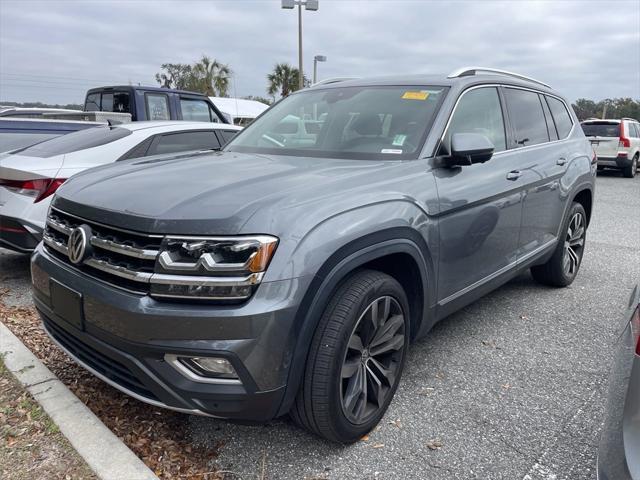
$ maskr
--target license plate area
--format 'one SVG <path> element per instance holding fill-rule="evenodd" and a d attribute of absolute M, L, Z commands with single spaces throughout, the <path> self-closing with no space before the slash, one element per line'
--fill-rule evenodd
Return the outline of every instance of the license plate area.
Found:
<path fill-rule="evenodd" d="M 50 283 L 51 305 L 53 310 L 56 315 L 68 323 L 81 330 L 84 330 L 83 311 L 82 295 L 59 282 L 50 278 Z"/>

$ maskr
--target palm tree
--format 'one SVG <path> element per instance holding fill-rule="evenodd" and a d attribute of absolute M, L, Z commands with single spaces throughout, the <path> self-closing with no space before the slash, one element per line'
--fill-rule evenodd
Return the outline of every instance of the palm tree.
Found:
<path fill-rule="evenodd" d="M 274 96 L 279 91 L 282 97 L 286 97 L 290 93 L 298 89 L 299 70 L 286 63 L 275 64 L 273 72 L 267 75 L 267 78 L 269 85 L 267 90 L 268 94 Z"/>
<path fill-rule="evenodd" d="M 201 61 L 194 65 L 193 69 L 196 74 L 199 86 L 198 90 L 204 93 L 208 96 L 217 96 L 224 97 L 228 96 L 228 91 L 232 72 L 229 66 L 221 63 L 203 54 Z"/>

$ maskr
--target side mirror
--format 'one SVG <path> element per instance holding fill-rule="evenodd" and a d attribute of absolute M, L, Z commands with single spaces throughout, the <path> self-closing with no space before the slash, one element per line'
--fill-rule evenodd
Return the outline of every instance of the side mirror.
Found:
<path fill-rule="evenodd" d="M 452 136 L 451 145 L 451 153 L 450 157 L 446 159 L 446 163 L 450 166 L 466 166 L 478 163 L 483 163 L 491 159 L 495 148 L 491 141 L 485 136 L 481 134 L 471 133 L 457 133 Z"/>

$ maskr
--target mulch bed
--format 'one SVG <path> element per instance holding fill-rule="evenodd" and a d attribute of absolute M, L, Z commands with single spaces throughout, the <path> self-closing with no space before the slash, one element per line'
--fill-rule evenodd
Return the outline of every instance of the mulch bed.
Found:
<path fill-rule="evenodd" d="M 199 447 L 189 442 L 188 423 L 184 415 L 150 406 L 125 395 L 106 384 L 76 364 L 50 340 L 42 328 L 38 314 L 33 307 L 6 306 L 1 300 L 2 292 L 0 292 L 0 320 L 84 403 L 140 458 L 162 479 L 211 480 L 224 478 L 211 467 L 217 454 L 216 449 Z"/>

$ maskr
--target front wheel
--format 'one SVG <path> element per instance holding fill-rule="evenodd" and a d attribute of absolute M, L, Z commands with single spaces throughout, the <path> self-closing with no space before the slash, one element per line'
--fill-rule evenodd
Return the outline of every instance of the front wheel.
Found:
<path fill-rule="evenodd" d="M 573 202 L 566 219 L 554 254 L 545 264 L 532 267 L 531 272 L 535 280 L 543 284 L 558 287 L 564 287 L 570 285 L 576 277 L 581 264 L 585 244 L 587 224 L 586 212 L 580 203 Z"/>
<path fill-rule="evenodd" d="M 344 282 L 326 308 L 314 336 L 308 357 L 301 386 L 290 414 L 296 422 L 305 428 L 329 440 L 342 443 L 353 443 L 372 429 L 384 415 L 396 391 L 404 365 L 409 341 L 409 309 L 405 291 L 393 277 L 377 271 L 364 270 L 354 274 Z"/>

